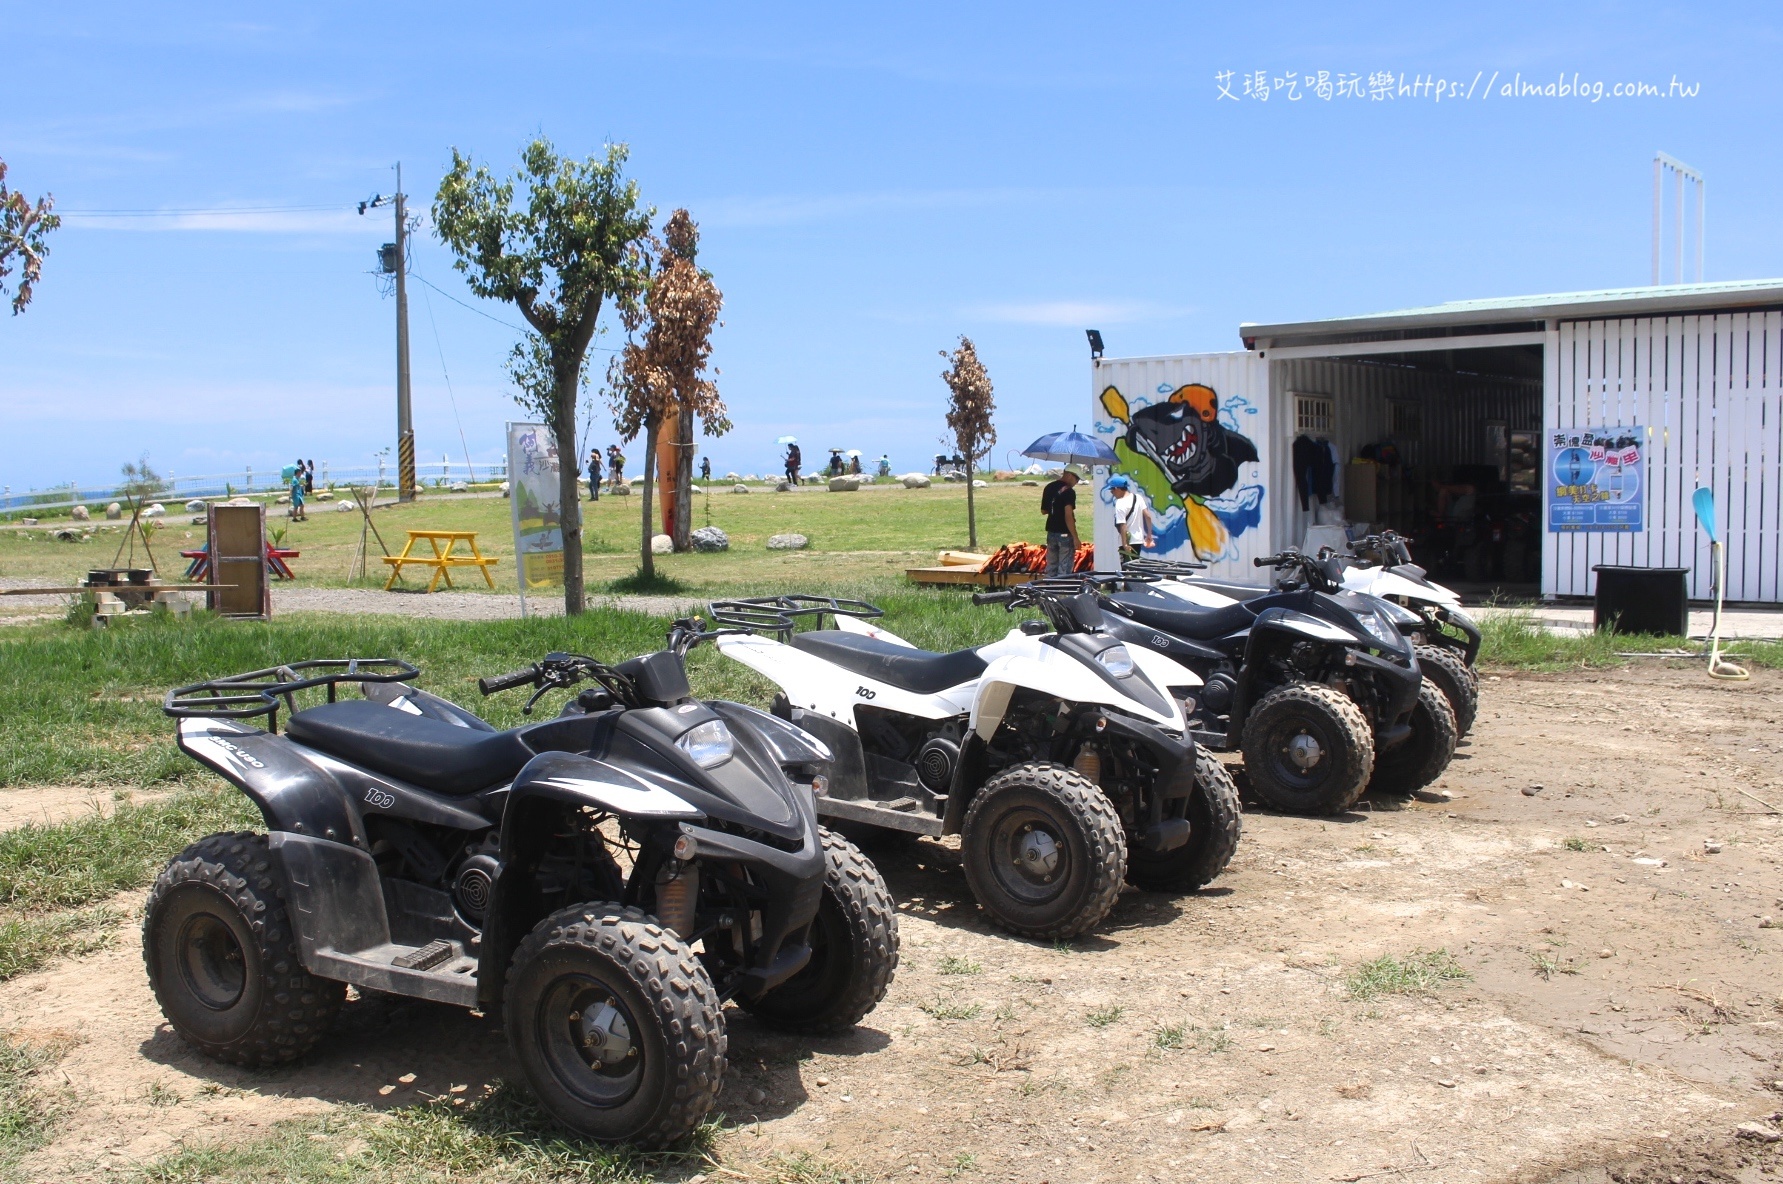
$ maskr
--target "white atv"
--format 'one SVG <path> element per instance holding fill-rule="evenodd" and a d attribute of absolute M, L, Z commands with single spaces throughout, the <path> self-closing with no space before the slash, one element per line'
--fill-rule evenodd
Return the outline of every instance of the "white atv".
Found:
<path fill-rule="evenodd" d="M 1191 892 L 1224 870 L 1237 845 L 1241 826 L 1237 793 L 1223 766 L 1187 736 L 1181 707 L 1163 687 L 1200 684 L 1196 676 L 1170 659 L 1127 647 L 1100 631 L 1101 613 L 1094 596 L 1026 587 L 975 595 L 975 602 L 1037 609 L 1047 621 L 1025 621 L 997 643 L 948 653 L 924 652 L 873 623 L 882 611 L 862 602 L 799 595 L 713 602 L 713 620 L 756 633 L 722 637 L 718 649 L 780 686 L 773 710 L 825 743 L 833 756 L 830 782 L 818 789 L 817 812 L 839 827 L 912 835 L 960 835 L 964 874 L 979 904 L 996 924 L 1023 936 L 1060 941 L 1091 929 L 1110 911 L 1124 880 L 1152 892 Z"/>

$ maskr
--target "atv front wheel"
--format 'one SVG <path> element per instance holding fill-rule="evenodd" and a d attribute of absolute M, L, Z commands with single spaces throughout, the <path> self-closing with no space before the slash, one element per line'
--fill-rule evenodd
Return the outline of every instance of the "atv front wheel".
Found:
<path fill-rule="evenodd" d="M 1127 878 L 1128 882 L 1144 890 L 1165 893 L 1189 893 L 1207 885 L 1225 869 L 1238 845 L 1242 826 L 1239 799 L 1232 777 L 1213 753 L 1204 748 L 1197 748 L 1195 789 L 1189 801 L 1190 840 L 1183 846 L 1167 852 L 1152 852 L 1137 846 L 1131 850 Z"/>
<path fill-rule="evenodd" d="M 1313 683 L 1293 683 L 1276 688 L 1259 701 L 1245 720 L 1242 746 L 1249 783 L 1268 806 L 1290 813 L 1337 815 L 1352 806 L 1367 785 L 1376 760 L 1372 730 L 1358 706 L 1335 688 Z"/>
<path fill-rule="evenodd" d="M 1369 790 L 1399 796 L 1409 795 L 1435 781 L 1447 767 L 1454 754 L 1456 743 L 1456 720 L 1447 698 L 1427 676 L 1421 683 L 1418 700 L 1409 719 L 1412 735 L 1400 746 L 1377 757 Z"/>
<path fill-rule="evenodd" d="M 245 832 L 211 835 L 186 848 L 159 874 L 149 896 L 143 923 L 143 953 L 150 984 L 165 1017 L 182 1038 L 210 1058 L 257 1068 L 291 1061 L 305 1054 L 327 1033 L 344 998 L 343 984 L 309 975 L 299 959 L 296 940 L 265 836 Z"/>
<path fill-rule="evenodd" d="M 685 943 L 641 910 L 613 905 L 581 905 L 562 910 L 542 920 L 517 948 L 507 979 L 503 1019 L 510 1045 L 527 1081 L 545 1110 L 576 1133 L 601 1142 L 625 1142 L 656 1149 L 684 1137 L 698 1125 L 716 1098 L 724 1072 L 727 1041 L 721 1006 L 707 972 Z"/>
<path fill-rule="evenodd" d="M 826 858 L 824 893 L 811 933 L 811 959 L 800 972 L 757 999 L 741 1003 L 743 1007 L 769 1026 L 804 1034 L 834 1034 L 853 1026 L 885 997 L 899 958 L 898 924 L 894 900 L 873 863 L 846 839 L 826 829 L 819 831 Z"/>
<path fill-rule="evenodd" d="M 1460 657 L 1444 647 L 1423 645 L 1415 647 L 1418 664 L 1426 679 L 1435 684 L 1448 701 L 1454 715 L 1457 740 L 1470 732 L 1477 714 L 1478 698 L 1477 682 Z"/>
<path fill-rule="evenodd" d="M 988 781 L 974 798 L 963 821 L 961 850 L 964 873 L 979 904 L 994 923 L 1018 935 L 1053 941 L 1072 938 L 1096 926 L 1112 908 L 1126 873 L 1128 853 L 1119 817 L 1099 787 L 1083 776 L 1059 764 L 1034 762 L 1011 766 Z"/>

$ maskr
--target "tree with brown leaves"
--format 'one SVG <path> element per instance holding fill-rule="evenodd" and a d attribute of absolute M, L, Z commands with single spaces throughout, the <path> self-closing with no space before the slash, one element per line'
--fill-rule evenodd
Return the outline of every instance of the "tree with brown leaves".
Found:
<path fill-rule="evenodd" d="M 608 391 L 616 428 L 625 439 L 642 432 L 645 438 L 640 576 L 646 581 L 655 578 L 652 549 L 652 496 L 659 442 L 665 426 L 678 437 L 684 424 L 689 445 L 696 416 L 709 436 L 723 435 L 731 426 L 715 382 L 703 376 L 711 354 L 711 332 L 717 325 L 723 297 L 709 273 L 696 266 L 698 228 L 685 209 L 675 210 L 664 227 L 659 266 L 643 302 L 622 312 L 628 342 L 609 364 Z M 678 449 L 676 487 L 684 508 L 674 516 L 678 550 L 686 548 L 690 509 L 691 447 Z"/>
<path fill-rule="evenodd" d="M 961 335 L 958 348 L 951 354 L 942 350 L 939 355 L 950 361 L 950 367 L 940 375 L 949 388 L 950 400 L 945 423 L 953 433 L 960 454 L 967 462 L 968 545 L 975 549 L 977 545 L 973 478 L 980 459 L 987 457 L 998 439 L 992 420 L 995 409 L 992 383 L 970 339 Z"/>
<path fill-rule="evenodd" d="M 522 173 L 502 181 L 454 149 L 452 167 L 441 180 L 432 211 L 437 234 L 456 254 L 455 265 L 477 296 L 513 302 L 537 336 L 517 345 L 509 365 L 523 405 L 539 414 L 556 441 L 560 468 L 560 522 L 563 540 L 566 613 L 579 614 L 585 606 L 575 412 L 587 354 L 605 300 L 611 299 L 625 315 L 635 308 L 649 279 L 648 229 L 655 210 L 640 204 L 637 185 L 623 176 L 627 147 L 608 144 L 605 154 L 582 161 L 557 155 L 549 141 L 539 138 L 522 148 Z"/>
<path fill-rule="evenodd" d="M 17 261 L 19 277 L 11 302 L 13 315 L 19 315 L 31 300 L 35 286 L 41 276 L 43 258 L 47 251 L 45 236 L 60 226 L 60 217 L 52 212 L 55 199 L 47 194 L 33 203 L 22 194 L 12 190 L 5 183 L 7 164 L 0 159 L 0 300 L 6 296 L 6 280 Z"/>

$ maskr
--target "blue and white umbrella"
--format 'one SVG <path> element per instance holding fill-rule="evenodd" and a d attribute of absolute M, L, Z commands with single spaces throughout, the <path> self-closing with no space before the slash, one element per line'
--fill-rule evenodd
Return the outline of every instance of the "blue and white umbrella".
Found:
<path fill-rule="evenodd" d="M 1069 464 L 1094 465 L 1113 465 L 1118 459 L 1111 448 L 1094 437 L 1078 432 L 1074 427 L 1071 431 L 1047 434 L 1036 441 L 1021 454 L 1037 459 Z"/>

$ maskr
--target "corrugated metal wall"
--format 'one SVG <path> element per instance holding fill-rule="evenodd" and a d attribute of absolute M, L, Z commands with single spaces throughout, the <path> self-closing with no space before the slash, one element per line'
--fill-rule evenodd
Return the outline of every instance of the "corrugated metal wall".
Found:
<path fill-rule="evenodd" d="M 1282 545 L 1298 545 L 1314 515 L 1301 509 L 1295 493 L 1289 453 L 1294 432 L 1292 394 L 1329 394 L 1335 401 L 1334 442 L 1345 465 L 1366 444 L 1389 438 L 1389 401 L 1408 400 L 1421 407 L 1421 440 L 1395 439 L 1407 461 L 1418 466 L 1418 477 L 1425 480 L 1450 465 L 1490 463 L 1486 423 L 1497 420 L 1509 428 L 1532 429 L 1541 426 L 1542 384 L 1539 380 L 1480 376 L 1329 359 L 1294 359 L 1269 362 L 1271 398 L 1280 439 L 1272 442 L 1278 462 L 1272 476 L 1283 495 L 1275 503 L 1274 530 Z"/>
<path fill-rule="evenodd" d="M 1543 426 L 1550 430 L 1617 425 L 1647 426 L 1645 532 L 1623 534 L 1544 534 L 1543 593 L 1565 596 L 1593 595 L 1595 564 L 1688 567 L 1690 596 L 1701 599 L 1713 595 L 1708 540 L 1695 524 L 1690 496 L 1699 484 L 1714 489 L 1728 549 L 1727 599 L 1766 602 L 1783 600 L 1779 577 L 1779 527 L 1783 512 L 1783 313 L 1760 312 L 1565 322 L 1551 336 L 1546 363 L 1549 398 Z"/>
<path fill-rule="evenodd" d="M 1125 431 L 1104 408 L 1100 397 L 1106 388 L 1113 385 L 1131 405 L 1142 406 L 1164 400 L 1171 392 L 1188 383 L 1205 383 L 1218 393 L 1221 423 L 1240 432 L 1256 444 L 1262 462 L 1242 466 L 1235 490 L 1254 486 L 1261 497 L 1261 520 L 1255 528 L 1228 529 L 1228 544 L 1209 570 L 1234 579 L 1255 580 L 1251 559 L 1272 551 L 1268 516 L 1279 495 L 1270 481 L 1270 405 L 1267 363 L 1245 350 L 1210 354 L 1131 359 L 1102 359 L 1092 364 L 1091 407 L 1096 436 L 1112 447 Z M 1113 570 L 1119 568 L 1110 500 L 1103 495 L 1104 474 L 1098 471 L 1094 484 L 1096 559 L 1098 569 Z M 1188 559 L 1195 557 L 1186 543 L 1164 557 Z M 1232 514 L 1233 525 L 1242 525 L 1242 514 Z M 1234 498 L 1215 499 L 1216 506 Z"/>

